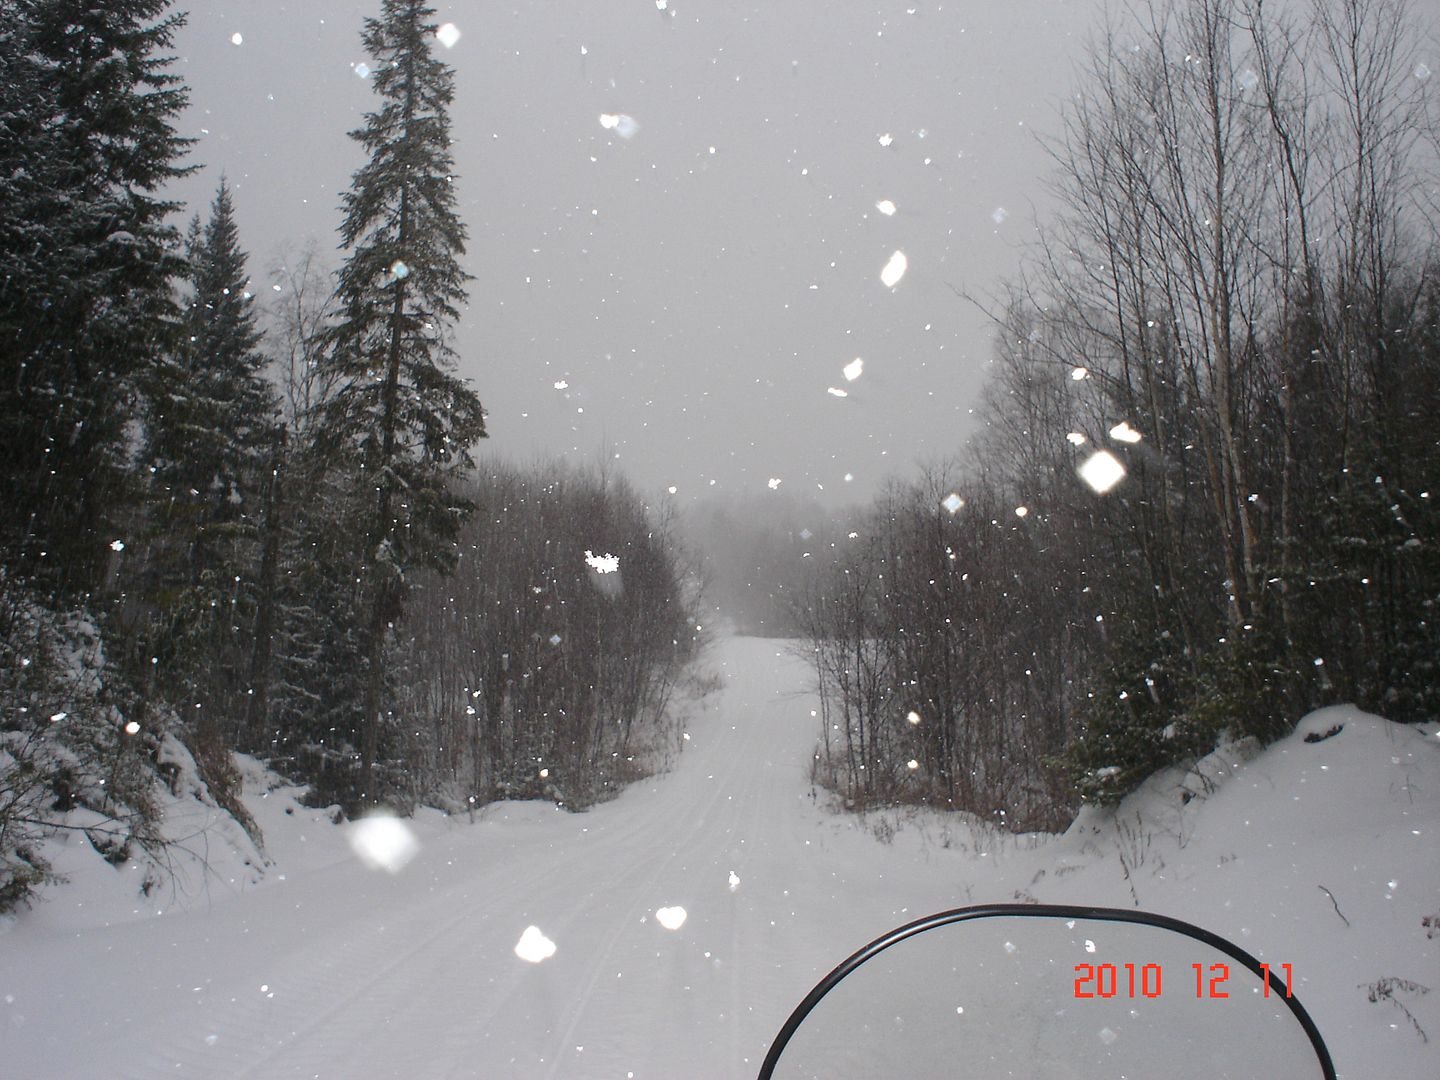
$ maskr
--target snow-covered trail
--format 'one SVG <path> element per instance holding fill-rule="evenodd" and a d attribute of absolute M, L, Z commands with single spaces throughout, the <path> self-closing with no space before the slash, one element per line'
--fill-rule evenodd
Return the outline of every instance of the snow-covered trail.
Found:
<path fill-rule="evenodd" d="M 842 956 L 901 920 L 966 901 L 954 860 L 922 861 L 879 844 L 852 820 L 827 815 L 813 803 L 807 768 L 817 732 L 804 666 L 773 642 L 736 638 L 720 643 L 715 661 L 726 687 L 694 721 L 677 768 L 588 813 L 571 815 L 538 803 L 495 807 L 475 825 L 458 819 L 422 835 L 424 850 L 393 878 L 345 858 L 272 882 L 205 909 L 79 932 L 14 935 L 8 959 L 37 971 L 32 1000 L 14 1003 L 0 1035 L 0 1060 L 25 1077 L 739 1077 L 754 1075 L 771 1037 L 803 994 Z M 513 948 L 527 926 L 536 925 L 558 945 L 554 957 L 536 965 L 517 958 Z M 661 907 L 684 907 L 684 925 L 669 931 L 654 916 Z"/>
<path fill-rule="evenodd" d="M 187 846 L 212 862 L 201 889 L 137 900 L 135 867 L 110 868 L 74 832 L 58 835 L 54 852 L 73 880 L 17 919 L 0 920 L 0 1080 L 319 1077 L 334 1080 L 401 1078 L 753 1078 L 772 1037 L 808 988 L 852 950 L 904 921 L 959 905 L 1018 900 L 1147 907 L 1215 930 L 1269 961 L 1293 964 L 1298 992 L 1328 1039 L 1342 1078 L 1435 1075 L 1440 999 L 1434 985 L 1440 870 L 1432 851 L 1440 825 L 1440 749 L 1433 730 L 1407 729 L 1343 706 L 1316 712 L 1256 759 L 1219 748 L 1188 773 L 1160 774 L 1116 810 L 1087 809 L 1063 836 L 1010 837 L 957 815 L 894 809 L 866 818 L 831 814 L 812 801 L 807 768 L 818 731 L 806 667 L 774 641 L 724 639 L 709 662 L 725 685 L 689 723 L 690 739 L 675 768 L 582 815 L 541 803 L 497 804 L 472 821 L 424 811 L 412 823 L 422 850 L 395 876 L 363 867 L 323 812 L 297 806 L 290 791 L 246 790 L 276 864 L 256 885 L 239 849 L 198 828 Z M 557 953 L 535 965 L 513 951 L 531 924 L 555 941 Z M 176 802 L 176 827 L 209 813 L 193 802 Z M 684 908 L 684 925 L 668 930 L 655 917 L 659 908 Z"/>

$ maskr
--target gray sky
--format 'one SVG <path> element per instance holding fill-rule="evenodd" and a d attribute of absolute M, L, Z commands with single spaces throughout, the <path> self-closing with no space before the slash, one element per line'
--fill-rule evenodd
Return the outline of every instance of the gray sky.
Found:
<path fill-rule="evenodd" d="M 528 1 L 522 4 L 437 3 L 438 22 L 453 22 L 462 36 L 444 55 L 458 75 L 452 114 L 461 211 L 469 229 L 470 308 L 455 333 L 463 374 L 472 379 L 489 413 L 489 451 L 522 461 L 541 454 L 615 461 L 648 497 L 674 485 L 682 502 L 706 491 L 763 491 L 772 479 L 831 504 L 867 499 L 885 474 L 909 474 L 916 462 L 951 453 L 963 439 L 990 351 L 990 327 L 951 287 L 990 292 L 1029 238 L 1047 164 L 1034 134 L 1053 131 L 1099 0 L 990 0 L 744 3 L 703 0 Z M 200 139 L 190 159 L 205 166 L 176 192 L 194 207 L 207 204 L 222 169 L 230 178 L 258 292 L 276 252 L 315 238 L 337 266 L 338 199 L 362 157 L 346 133 L 375 102 L 359 66 L 361 19 L 378 12 L 379 0 L 195 0 L 176 48 L 193 102 L 181 128 Z M 908 270 L 892 290 L 880 275 L 895 250 L 906 255 Z M 633 117 L 631 137 L 601 124 L 602 113 Z M 864 372 L 851 382 L 843 371 L 858 356 Z"/>

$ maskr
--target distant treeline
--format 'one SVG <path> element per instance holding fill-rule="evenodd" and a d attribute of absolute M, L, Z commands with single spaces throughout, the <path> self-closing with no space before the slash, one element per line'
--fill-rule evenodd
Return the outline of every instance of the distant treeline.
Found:
<path fill-rule="evenodd" d="M 1419 43 L 1436 40 L 1432 9 L 1395 0 L 1325 0 L 1278 7 L 1249 0 L 1144 3 L 1095 37 L 1052 149 L 1057 209 L 997 311 L 998 342 L 984 408 L 984 428 L 959 461 L 885 493 L 804 606 L 826 715 L 818 776 L 856 803 L 916 799 L 978 812 L 1020 827 L 1063 823 L 1080 800 L 1115 800 L 1157 769 L 1206 751 L 1223 735 L 1274 740 L 1311 707 L 1348 700 L 1402 722 L 1440 713 L 1440 246 L 1436 243 L 1440 114 Z"/>

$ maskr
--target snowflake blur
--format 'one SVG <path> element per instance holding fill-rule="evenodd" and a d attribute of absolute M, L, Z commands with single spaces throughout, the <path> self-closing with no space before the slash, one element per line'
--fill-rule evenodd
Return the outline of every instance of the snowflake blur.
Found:
<path fill-rule="evenodd" d="M 420 845 L 410 828 L 398 818 L 386 813 L 376 813 L 354 823 L 349 831 L 348 838 L 351 849 L 364 865 L 373 870 L 384 870 L 392 874 L 398 873 L 419 851 Z"/>
<path fill-rule="evenodd" d="M 687 918 L 687 913 L 684 907 L 678 906 L 664 907 L 657 910 L 655 914 L 656 921 L 667 930 L 678 930 L 685 922 Z"/>
<path fill-rule="evenodd" d="M 602 127 L 608 130 L 613 130 L 621 137 L 627 140 L 633 138 L 639 129 L 638 123 L 629 115 L 622 113 L 618 114 L 601 114 L 599 119 Z"/>
<path fill-rule="evenodd" d="M 557 950 L 555 942 L 550 939 L 535 925 L 530 925 L 523 932 L 513 951 L 518 958 L 534 964 L 538 964 L 554 956 Z"/>
<path fill-rule="evenodd" d="M 881 273 L 882 283 L 887 287 L 891 288 L 895 287 L 905 274 L 908 266 L 908 260 L 904 253 L 897 250 L 891 256 Z"/>
<path fill-rule="evenodd" d="M 591 550 L 587 549 L 584 554 L 586 563 L 598 573 L 603 574 L 617 572 L 619 568 L 619 560 L 618 556 L 608 554 L 599 556 L 594 555 Z"/>
<path fill-rule="evenodd" d="M 1095 491 L 1102 494 L 1112 489 L 1126 474 L 1125 468 L 1115 456 L 1106 450 L 1100 450 L 1087 459 L 1080 467 L 1078 471 L 1080 478 Z"/>
<path fill-rule="evenodd" d="M 1143 436 L 1127 422 L 1122 421 L 1110 429 L 1109 436 L 1117 441 L 1131 444 L 1140 442 Z"/>

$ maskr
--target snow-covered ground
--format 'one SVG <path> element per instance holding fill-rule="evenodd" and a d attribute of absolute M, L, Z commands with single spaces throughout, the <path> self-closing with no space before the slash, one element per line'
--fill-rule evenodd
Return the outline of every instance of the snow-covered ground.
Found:
<path fill-rule="evenodd" d="M 755 1075 L 770 1041 L 797 1001 L 841 958 L 886 930 L 923 914 L 972 903 L 1025 900 L 1144 908 L 1181 917 L 1231 938 L 1263 960 L 1292 963 L 1296 986 L 1347 1078 L 1440 1076 L 1440 924 L 1440 857 L 1440 738 L 1340 708 L 1311 715 L 1296 734 L 1247 762 L 1239 749 L 1206 759 L 1207 782 L 1162 776 L 1113 813 L 1086 813 L 1064 837 L 1012 837 L 934 813 L 833 816 L 806 779 L 816 731 L 804 667 L 774 641 L 726 639 L 712 661 L 725 687 L 695 710 L 678 767 L 582 815 L 535 803 L 497 805 L 470 819 L 422 812 L 410 825 L 420 849 L 398 872 L 367 868 L 347 843 L 350 833 L 253 773 L 249 802 L 264 832 L 269 863 L 262 872 L 233 827 L 209 834 L 201 812 L 186 846 L 210 865 L 145 898 L 136 895 L 137 872 L 104 864 L 75 839 L 56 861 L 73 881 L 0 929 L 0 1074 L 10 1078 L 169 1077 L 743 1077 Z M 525 961 L 515 949 L 530 926 L 556 946 L 548 960 Z M 1371 985 L 1404 979 L 1434 992 L 1395 985 L 1372 1003 Z"/>

